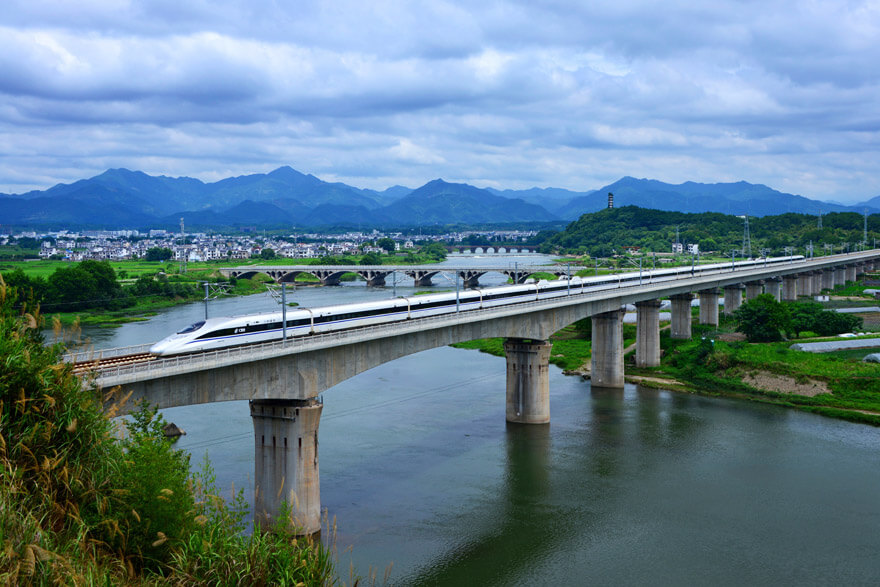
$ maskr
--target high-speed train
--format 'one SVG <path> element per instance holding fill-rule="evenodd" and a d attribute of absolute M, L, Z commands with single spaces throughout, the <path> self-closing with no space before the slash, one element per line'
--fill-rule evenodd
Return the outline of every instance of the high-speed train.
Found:
<path fill-rule="evenodd" d="M 288 311 L 286 315 L 287 337 L 296 337 L 455 312 L 461 312 L 522 302 L 546 299 L 616 287 L 623 287 L 733 269 L 732 262 L 691 267 L 679 267 L 601 276 L 565 278 L 554 281 L 543 281 L 497 287 L 397 298 L 386 300 L 312 308 L 299 308 Z M 272 313 L 212 318 L 198 322 L 158 342 L 149 349 L 151 354 L 163 356 L 224 348 L 233 346 L 279 340 L 283 337 L 283 315 L 281 311 Z M 735 263 L 736 269 L 796 262 L 804 259 L 802 255 L 741 261 Z"/>

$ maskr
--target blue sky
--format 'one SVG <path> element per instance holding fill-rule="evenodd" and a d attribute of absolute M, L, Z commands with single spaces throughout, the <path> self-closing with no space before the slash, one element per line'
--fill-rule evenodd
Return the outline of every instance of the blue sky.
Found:
<path fill-rule="evenodd" d="M 416 187 L 434 178 L 502 188 L 561 187 L 582 191 L 598 188 L 625 175 L 677 182 L 749 181 L 814 198 L 856 203 L 880 194 L 880 1 L 648 1 L 580 2 L 544 0 L 475 2 L 219 0 L 4 0 L 0 13 L 0 191 L 16 193 L 91 176 L 114 166 L 211 181 L 288 165 L 321 178 L 379 190 L 397 184 Z"/>

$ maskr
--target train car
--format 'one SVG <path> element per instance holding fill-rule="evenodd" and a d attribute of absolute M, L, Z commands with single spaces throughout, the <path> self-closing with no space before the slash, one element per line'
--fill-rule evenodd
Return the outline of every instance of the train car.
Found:
<path fill-rule="evenodd" d="M 300 308 L 287 312 L 287 337 L 296 337 L 423 317 L 492 307 L 564 296 L 615 287 L 625 287 L 657 281 L 730 270 L 732 265 L 725 263 L 688 267 L 680 267 L 602 276 L 564 278 L 553 281 L 540 281 L 489 288 L 432 294 L 387 300 L 314 308 Z M 150 350 L 153 355 L 163 356 L 217 349 L 233 346 L 279 340 L 283 337 L 284 326 L 282 312 L 233 317 L 213 318 L 198 322 L 156 343 Z M 741 261 L 734 264 L 738 268 L 795 262 L 805 259 L 801 256 L 784 257 Z"/>

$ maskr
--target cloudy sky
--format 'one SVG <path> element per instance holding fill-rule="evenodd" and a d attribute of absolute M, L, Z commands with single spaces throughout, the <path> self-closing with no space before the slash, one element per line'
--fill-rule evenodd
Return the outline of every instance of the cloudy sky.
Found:
<path fill-rule="evenodd" d="M 880 195 L 880 0 L 609 1 L 531 0 L 524 1 L 350 0 L 2 0 L 0 7 L 0 191 L 15 193 L 92 176 L 114 166 L 211 181 L 288 165 L 321 178 L 379 190 L 400 183 L 414 188 L 434 178 L 502 188 L 561 187 L 582 191 L 599 188 L 627 174 L 670 182 L 744 180 L 815 198 L 854 202 Z"/>

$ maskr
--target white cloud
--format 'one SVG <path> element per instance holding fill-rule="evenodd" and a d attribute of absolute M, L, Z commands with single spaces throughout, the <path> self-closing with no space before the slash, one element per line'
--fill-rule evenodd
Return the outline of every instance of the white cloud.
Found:
<path fill-rule="evenodd" d="M 396 183 L 416 186 L 437 176 L 497 187 L 557 186 L 580 190 L 597 188 L 626 174 L 675 181 L 723 181 L 743 179 L 814 197 L 860 200 L 880 194 L 880 72 L 879 68 L 880 5 L 874 0 L 719 2 L 707 3 L 622 0 L 590 4 L 565 0 L 505 0 L 479 4 L 451 0 L 351 2 L 239 0 L 83 0 L 75 5 L 46 0 L 6 0 L 0 22 L 0 191 L 19 191 L 73 180 L 119 166 L 212 180 L 231 174 L 266 171 L 283 164 L 323 177 L 380 189 Z"/>

